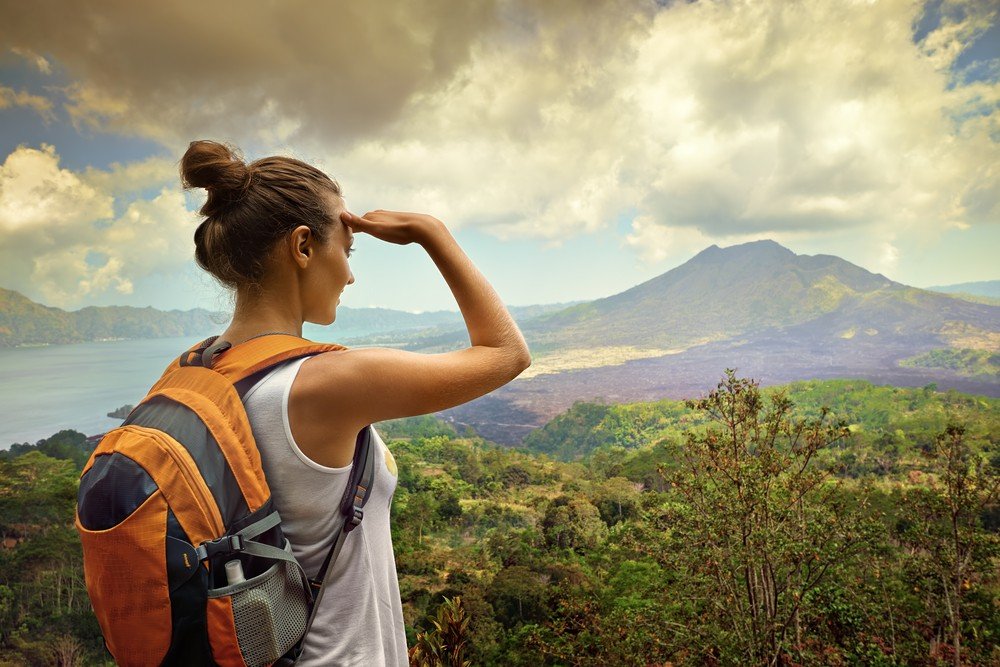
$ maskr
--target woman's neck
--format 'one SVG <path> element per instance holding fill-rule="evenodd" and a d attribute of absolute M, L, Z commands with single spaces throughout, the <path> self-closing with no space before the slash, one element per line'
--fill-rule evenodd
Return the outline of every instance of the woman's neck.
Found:
<path fill-rule="evenodd" d="M 295 304 L 278 304 L 262 298 L 251 304 L 246 300 L 241 301 L 238 298 L 232 322 L 219 339 L 238 344 L 252 337 L 265 333 L 286 333 L 301 337 L 303 320 L 294 310 Z"/>

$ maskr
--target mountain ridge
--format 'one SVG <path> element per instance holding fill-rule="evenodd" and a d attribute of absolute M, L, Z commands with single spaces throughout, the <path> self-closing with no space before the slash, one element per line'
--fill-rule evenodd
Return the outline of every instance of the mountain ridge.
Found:
<path fill-rule="evenodd" d="M 86 306 L 71 311 L 39 303 L 14 290 L 0 288 L 0 348 L 30 345 L 63 344 L 115 339 L 148 338 L 213 335 L 226 326 L 231 318 L 231 314 L 197 308 L 186 310 L 162 310 L 149 306 Z M 434 332 L 461 327 L 464 321 L 461 312 L 444 310 L 417 313 L 385 308 L 354 308 L 342 306 L 338 309 L 337 334 L 349 342 L 390 334 L 389 340 L 413 335 L 420 331 Z M 575 302 L 509 307 L 516 319 L 527 319 L 539 314 L 563 308 Z M 328 328 L 306 322 L 302 334 L 308 338 L 322 338 L 331 335 Z"/>
<path fill-rule="evenodd" d="M 925 288 L 930 291 L 946 293 L 956 293 L 995 298 L 1000 298 L 1000 280 L 991 280 L 987 281 L 979 281 L 960 283 L 948 285 L 938 285 Z"/>
<path fill-rule="evenodd" d="M 836 308 L 846 298 L 883 289 L 902 289 L 906 286 L 832 255 L 798 255 L 770 239 L 726 247 L 710 246 L 679 266 L 617 294 L 533 319 L 527 326 L 541 350 L 568 346 L 629 345 L 674 349 L 773 327 L 800 324 Z"/>

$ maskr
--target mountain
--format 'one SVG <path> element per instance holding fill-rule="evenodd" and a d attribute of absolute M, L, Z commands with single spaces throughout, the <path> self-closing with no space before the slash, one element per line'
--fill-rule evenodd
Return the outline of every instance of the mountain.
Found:
<path fill-rule="evenodd" d="M 1000 280 L 993 280 L 989 281 L 983 281 L 962 283 L 942 286 L 934 286 L 925 288 L 930 291 L 949 293 L 964 294 L 988 297 L 1000 299 Z"/>
<path fill-rule="evenodd" d="M 936 286 L 925 288 L 931 291 L 945 293 L 957 298 L 990 305 L 1000 305 L 1000 280 L 973 282 L 942 286 Z"/>
<path fill-rule="evenodd" d="M 17 292 L 0 288 L 0 347 L 13 347 L 18 345 L 71 343 L 113 338 L 144 338 L 196 336 L 218 329 L 218 314 L 202 309 L 161 311 L 150 307 L 142 308 L 122 306 L 86 307 L 76 311 L 68 311 L 39 304 Z"/>
<path fill-rule="evenodd" d="M 832 255 L 798 255 L 771 240 L 764 240 L 723 248 L 712 245 L 679 267 L 621 293 L 532 320 L 529 328 L 534 338 L 548 347 L 611 345 L 684 349 L 699 344 L 798 328 L 803 334 L 821 338 L 848 337 L 871 330 L 887 335 L 948 337 L 949 323 L 961 322 L 979 328 L 996 329 L 999 309 L 969 303 L 897 283 Z"/>
<path fill-rule="evenodd" d="M 598 354 L 598 350 L 629 349 L 644 357 L 673 354 L 707 343 L 792 331 L 817 339 L 863 337 L 903 335 L 937 340 L 946 347 L 952 339 L 981 330 L 996 331 L 999 309 L 900 284 L 832 255 L 799 255 L 769 239 L 723 248 L 712 245 L 678 267 L 620 293 L 534 317 L 522 324 L 522 330 L 535 355 L 543 357 L 572 349 L 577 355 Z M 464 331 L 413 342 L 412 349 L 447 349 L 462 343 Z"/>
<path fill-rule="evenodd" d="M 929 385 L 1000 396 L 1000 355 L 1000 307 L 907 286 L 830 255 L 799 255 L 768 239 L 729 247 L 710 246 L 682 265 L 620 293 L 533 318 L 521 326 L 533 353 L 533 365 L 515 381 L 486 397 L 443 413 L 447 419 L 472 426 L 498 442 L 517 443 L 522 435 L 580 400 L 603 399 L 614 402 L 686 397 L 711 389 L 726 368 L 737 368 L 741 374 L 772 384 L 816 378 L 851 377 L 904 386 Z M 439 348 L 456 345 L 443 337 L 435 341 Z"/>

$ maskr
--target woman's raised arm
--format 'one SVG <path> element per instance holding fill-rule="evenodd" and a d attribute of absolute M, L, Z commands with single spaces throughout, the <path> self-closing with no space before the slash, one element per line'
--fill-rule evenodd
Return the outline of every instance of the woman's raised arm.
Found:
<path fill-rule="evenodd" d="M 303 362 L 292 390 L 297 414 L 336 423 L 340 426 L 355 431 L 370 423 L 396 418 L 425 414 L 456 406 L 481 396 L 509 382 L 531 364 L 530 353 L 522 334 L 494 289 L 461 248 L 443 223 L 431 216 L 374 210 L 362 218 L 345 212 L 341 218 L 353 231 L 367 233 L 392 243 L 405 244 L 416 242 L 423 246 L 442 274 L 454 295 L 465 321 L 471 343 L 469 348 L 451 352 L 430 354 L 414 353 L 391 348 L 358 348 L 320 354 Z"/>

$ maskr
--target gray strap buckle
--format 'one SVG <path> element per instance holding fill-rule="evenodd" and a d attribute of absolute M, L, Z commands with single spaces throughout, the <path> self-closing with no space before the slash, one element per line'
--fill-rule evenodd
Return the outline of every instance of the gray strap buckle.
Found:
<path fill-rule="evenodd" d="M 353 510 L 353 514 L 348 517 L 344 527 L 344 532 L 350 532 L 363 521 L 363 508 L 354 505 Z"/>
<path fill-rule="evenodd" d="M 243 551 L 245 547 L 243 537 L 238 534 L 224 536 L 215 540 L 203 542 L 196 550 L 199 561 L 203 561 L 220 553 L 231 553 Z"/>

